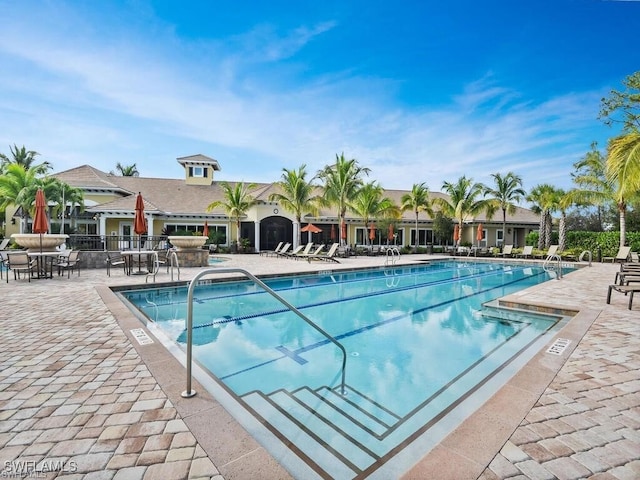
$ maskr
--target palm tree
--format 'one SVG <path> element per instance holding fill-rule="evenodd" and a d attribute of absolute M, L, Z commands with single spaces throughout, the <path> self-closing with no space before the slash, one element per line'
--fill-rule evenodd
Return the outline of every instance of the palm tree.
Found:
<path fill-rule="evenodd" d="M 473 182 L 473 179 L 461 176 L 456 183 L 444 182 L 442 188 L 448 195 L 450 199 L 440 198 L 434 198 L 434 204 L 439 206 L 445 215 L 456 219 L 459 225 L 460 233 L 457 244 L 460 244 L 464 222 L 483 211 L 487 211 L 487 217 L 491 218 L 494 212 L 495 208 L 491 201 L 477 198 L 482 195 L 485 188 L 482 184 Z"/>
<path fill-rule="evenodd" d="M 349 208 L 361 218 L 363 219 L 365 226 L 365 231 L 369 230 L 369 223 L 371 219 L 386 217 L 392 217 L 397 214 L 398 208 L 389 197 L 383 197 L 384 189 L 374 181 L 363 185 L 358 191 L 354 200 L 349 203 Z M 365 234 L 365 243 L 369 245 L 369 236 Z"/>
<path fill-rule="evenodd" d="M 539 235 L 537 248 L 541 250 L 549 247 L 551 243 L 551 236 L 552 224 L 551 211 L 554 205 L 555 189 L 551 184 L 539 184 L 532 189 L 525 199 L 533 205 L 532 210 L 540 215 Z"/>
<path fill-rule="evenodd" d="M 414 252 L 417 253 L 419 240 L 418 229 L 418 222 L 419 212 L 423 211 L 427 213 L 430 217 L 434 216 L 432 201 L 430 198 L 428 187 L 423 183 L 418 184 L 413 184 L 411 192 L 404 194 L 401 198 L 401 211 L 403 212 L 411 210 L 415 215 L 415 239 Z"/>
<path fill-rule="evenodd" d="M 240 219 L 256 202 L 249 192 L 255 189 L 256 185 L 252 183 L 246 185 L 242 182 L 237 183 L 233 186 L 226 182 L 220 184 L 223 190 L 225 201 L 215 201 L 207 206 L 207 211 L 211 211 L 220 206 L 224 208 L 228 216 L 234 219 L 237 227 L 237 241 L 240 241 L 241 226 Z"/>
<path fill-rule="evenodd" d="M 317 209 L 316 206 L 318 199 L 314 194 L 314 185 L 306 180 L 306 165 L 303 165 L 296 170 L 290 170 L 283 168 L 281 180 L 275 184 L 281 189 L 282 193 L 273 193 L 269 195 L 269 201 L 275 201 L 282 205 L 284 209 L 294 214 L 298 224 L 301 223 L 303 215 L 308 212 L 315 213 Z M 301 244 L 301 233 L 298 228 L 297 237 L 297 245 Z"/>
<path fill-rule="evenodd" d="M 70 186 L 69 184 L 54 178 L 55 183 L 55 187 L 47 198 L 49 200 L 57 202 L 57 206 L 54 210 L 55 215 L 61 218 L 60 231 L 61 234 L 66 233 L 64 232 L 66 209 L 66 205 L 70 205 L 69 211 L 73 212 L 76 205 L 80 207 L 80 211 L 84 211 L 84 193 L 82 189 Z"/>
<path fill-rule="evenodd" d="M 135 163 L 131 165 L 123 165 L 118 161 L 116 165 L 116 169 L 121 176 L 130 176 L 137 177 L 139 176 L 139 172 Z M 110 171 L 111 176 L 116 174 L 112 171 Z"/>
<path fill-rule="evenodd" d="M 507 213 L 513 215 L 516 211 L 516 203 L 520 202 L 526 194 L 522 186 L 522 181 L 521 177 L 512 172 L 509 172 L 503 176 L 499 173 L 491 174 L 491 176 L 494 180 L 494 188 L 486 186 L 484 190 L 484 195 L 489 197 L 502 212 L 503 220 L 502 233 L 503 231 L 503 244 L 506 244 L 506 219 Z"/>
<path fill-rule="evenodd" d="M 35 198 L 35 193 L 38 184 L 37 181 L 39 177 L 41 169 L 37 166 L 26 169 L 22 164 L 16 163 L 11 163 L 5 166 L 4 174 L 0 176 L 0 210 L 4 211 L 7 207 L 12 206 L 20 208 L 22 212 L 21 214 L 20 233 L 24 233 L 24 220 L 32 208 Z"/>
<path fill-rule="evenodd" d="M 558 249 L 561 253 L 566 245 L 566 210 L 571 204 L 570 198 L 567 196 L 567 192 L 560 188 L 554 188 L 554 192 L 552 202 L 552 210 L 561 212 L 558 227 Z"/>
<path fill-rule="evenodd" d="M 637 200 L 640 195 L 640 132 L 637 130 L 632 130 L 627 133 L 614 138 L 609 141 L 608 148 L 608 154 L 606 166 L 606 174 L 608 181 L 617 185 L 614 197 L 617 205 L 620 218 L 620 246 L 626 245 L 626 210 L 627 202 L 632 199 Z"/>
<path fill-rule="evenodd" d="M 346 160 L 343 152 L 340 156 L 336 155 L 336 160 L 335 164 L 326 166 L 316 175 L 324 184 L 324 196 L 322 200 L 322 204 L 330 206 L 337 206 L 340 228 L 344 225 L 346 213 L 350 201 L 355 198 L 357 192 L 363 183 L 361 176 L 369 173 L 369 169 L 359 165 L 356 159 Z"/>
<path fill-rule="evenodd" d="M 573 182 L 578 186 L 566 193 L 570 203 L 578 205 L 594 205 L 593 199 L 598 196 L 599 200 L 595 203 L 600 230 L 603 231 L 603 206 L 608 196 L 610 202 L 613 202 L 613 193 L 610 182 L 606 179 L 606 159 L 597 148 L 597 142 L 591 143 L 591 151 L 587 153 L 584 157 L 573 165 L 575 172 L 571 174 Z"/>
<path fill-rule="evenodd" d="M 5 172 L 8 165 L 15 164 L 23 166 L 27 170 L 34 168 L 37 173 L 41 175 L 46 174 L 53 166 L 47 161 L 39 164 L 35 164 L 35 158 L 39 153 L 31 150 L 27 151 L 24 145 L 20 148 L 15 145 L 10 148 L 11 158 L 5 155 L 0 153 L 0 173 Z"/>

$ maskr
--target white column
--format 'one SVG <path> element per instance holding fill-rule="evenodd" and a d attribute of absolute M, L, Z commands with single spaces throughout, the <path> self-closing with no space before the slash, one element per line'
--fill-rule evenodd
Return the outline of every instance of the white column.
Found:
<path fill-rule="evenodd" d="M 260 252 L 260 222 L 261 221 L 258 220 L 254 221 L 254 240 L 255 248 L 256 252 Z"/>
<path fill-rule="evenodd" d="M 298 245 L 298 241 L 299 231 L 301 227 L 299 222 L 293 222 L 293 240 L 292 244 L 294 250 Z"/>

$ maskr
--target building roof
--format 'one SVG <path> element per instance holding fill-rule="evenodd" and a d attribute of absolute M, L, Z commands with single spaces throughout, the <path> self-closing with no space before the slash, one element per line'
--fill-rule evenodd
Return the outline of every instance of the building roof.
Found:
<path fill-rule="evenodd" d="M 211 212 L 207 212 L 208 205 L 215 201 L 225 201 L 224 192 L 220 181 L 215 181 L 210 185 L 189 185 L 182 179 L 151 178 L 135 176 L 119 176 L 106 173 L 87 165 L 78 167 L 55 174 L 54 176 L 72 186 L 89 191 L 111 192 L 118 198 L 95 206 L 87 207 L 87 211 L 98 213 L 104 212 L 123 213 L 134 213 L 136 193 L 141 192 L 145 203 L 145 212 L 169 216 L 186 216 L 209 217 L 226 215 L 223 207 L 218 207 Z M 507 223 L 512 224 L 528 224 L 537 225 L 540 217 L 528 209 L 517 207 L 515 214 L 507 215 Z M 254 183 L 255 188 L 250 192 L 259 203 L 268 203 L 270 194 L 280 192 L 277 182 L 271 183 Z M 384 190 L 384 195 L 391 199 L 396 205 L 401 205 L 401 198 L 408 190 Z M 337 219 L 337 211 L 326 208 L 320 211 L 317 217 L 305 217 L 330 221 Z M 416 221 L 413 211 L 405 211 L 403 215 L 403 221 L 408 222 Z M 487 222 L 487 216 L 483 212 L 469 222 Z M 430 222 L 430 217 L 424 212 L 419 212 L 418 217 L 419 222 Z M 449 199 L 445 193 L 430 191 L 430 197 Z M 502 223 L 502 212 L 496 212 L 491 223 Z M 348 220 L 357 221 L 358 219 L 354 214 L 347 212 Z M 198 155 L 189 157 L 183 157 L 177 160 L 205 157 Z M 237 182 L 226 182 L 233 186 Z"/>

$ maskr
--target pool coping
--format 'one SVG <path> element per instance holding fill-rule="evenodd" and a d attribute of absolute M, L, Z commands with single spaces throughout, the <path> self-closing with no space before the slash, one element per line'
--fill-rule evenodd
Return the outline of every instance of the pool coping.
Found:
<path fill-rule="evenodd" d="M 487 401 L 403 475 L 402 479 L 425 478 L 437 471 L 440 479 L 478 478 L 531 409 L 564 364 L 601 311 L 568 305 L 527 302 L 521 298 L 522 292 L 497 299 L 501 305 L 525 307 L 533 311 L 550 313 L 577 312 L 556 335 L 570 340 L 569 346 L 559 355 L 549 355 L 543 347 L 504 385 Z M 181 397 L 186 378 L 184 365 L 150 332 L 155 344 L 140 345 L 131 331 L 145 323 L 122 302 L 111 287 L 98 286 L 97 291 L 140 356 L 198 441 L 225 479 L 246 478 L 293 478 L 220 404 L 194 377 L 192 386 L 199 394 L 190 400 Z M 318 270 L 307 273 L 318 274 Z"/>

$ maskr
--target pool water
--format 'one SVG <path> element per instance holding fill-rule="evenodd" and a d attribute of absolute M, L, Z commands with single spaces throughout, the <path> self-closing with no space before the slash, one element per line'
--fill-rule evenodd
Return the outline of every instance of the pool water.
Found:
<path fill-rule="evenodd" d="M 264 280 L 268 285 L 341 343 L 347 352 L 345 393 L 341 384 L 342 351 L 253 283 L 241 281 L 204 284 L 195 288 L 193 320 L 193 357 L 230 391 L 280 439 L 311 468 L 309 474 L 323 478 L 364 478 L 377 470 L 402 450 L 402 446 L 425 434 L 448 411 L 470 395 L 531 344 L 557 327 L 561 317 L 509 312 L 486 304 L 497 298 L 550 279 L 541 266 L 499 263 L 440 262 L 427 265 L 343 273 L 331 272 Z M 187 289 L 174 287 L 122 293 L 172 340 L 184 347 Z"/>

